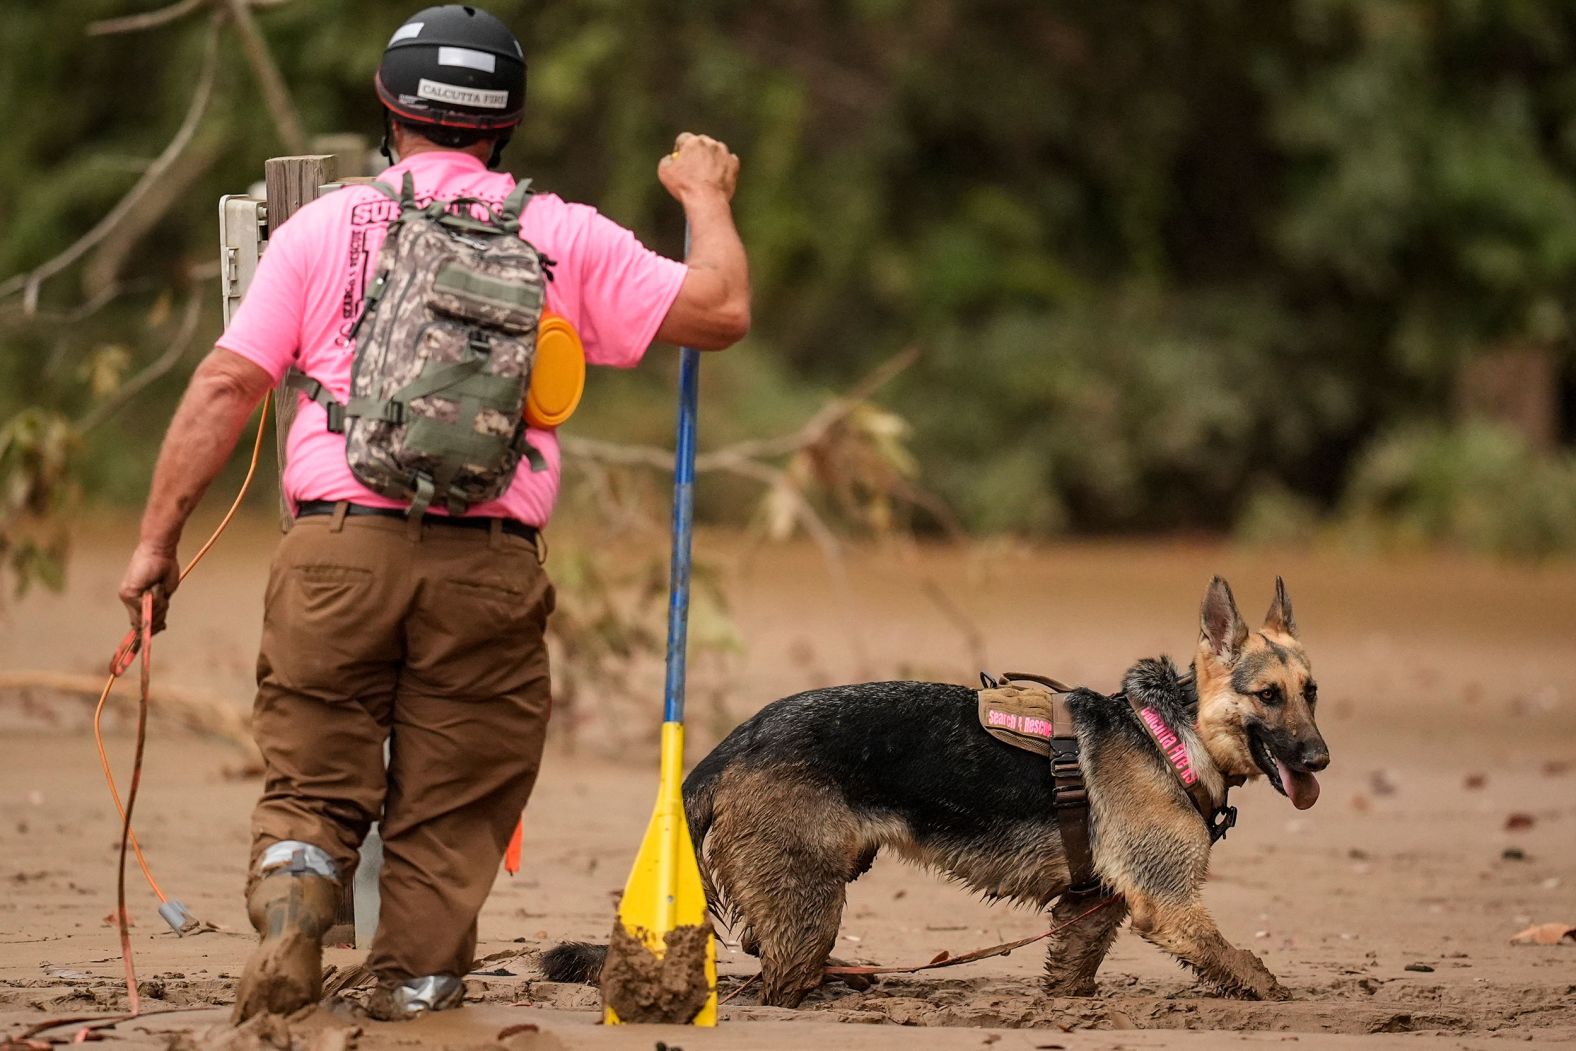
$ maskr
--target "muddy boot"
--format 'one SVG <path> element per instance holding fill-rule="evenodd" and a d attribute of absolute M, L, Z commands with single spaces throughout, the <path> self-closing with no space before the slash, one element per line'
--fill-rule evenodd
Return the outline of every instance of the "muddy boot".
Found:
<path fill-rule="evenodd" d="M 248 914 L 261 939 L 239 984 L 233 1021 L 238 1024 L 259 1013 L 290 1014 L 322 999 L 321 935 L 332 923 L 342 892 L 333 863 L 321 849 L 305 843 L 290 841 L 274 844 L 264 854 L 259 866 L 260 877 L 248 895 Z"/>
<path fill-rule="evenodd" d="M 452 975 L 433 975 L 404 981 L 382 981 L 367 1000 L 367 1011 L 374 1018 L 385 1021 L 411 1020 L 426 1012 L 444 1010 L 461 1007 L 464 997 L 464 989 L 462 980 Z"/>

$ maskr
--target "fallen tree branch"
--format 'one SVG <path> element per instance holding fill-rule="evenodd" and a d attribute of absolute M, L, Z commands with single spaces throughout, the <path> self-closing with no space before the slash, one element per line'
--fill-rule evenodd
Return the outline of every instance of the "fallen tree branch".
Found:
<path fill-rule="evenodd" d="M 841 567 L 841 547 L 830 529 L 784 470 L 751 457 L 735 453 L 735 446 L 696 456 L 696 473 L 729 473 L 763 483 L 770 489 L 785 493 L 794 504 L 795 516 L 834 565 Z M 673 466 L 673 451 L 655 446 L 614 442 L 566 435 L 560 438 L 561 447 L 567 455 L 605 466 L 645 467 L 668 472 Z"/>
<path fill-rule="evenodd" d="M 192 731 L 215 737 L 240 748 L 253 758 L 257 755 L 246 708 L 221 698 L 210 697 L 159 685 L 150 696 L 150 714 Z M 103 677 L 71 673 L 36 670 L 0 672 L 0 702 L 12 695 L 41 691 L 73 697 L 90 705 L 96 702 L 103 687 Z"/>
<path fill-rule="evenodd" d="M 207 5 L 210 0 L 180 0 L 176 3 L 163 8 L 137 14 L 95 21 L 88 24 L 85 30 L 86 35 L 93 36 L 118 34 L 140 31 L 171 23 Z"/>
<path fill-rule="evenodd" d="M 697 472 L 734 470 L 740 463 L 790 455 L 820 440 L 835 425 L 845 419 L 874 392 L 913 364 L 918 356 L 917 348 L 909 348 L 875 368 L 848 393 L 834 399 L 793 432 L 773 438 L 743 441 L 709 452 L 698 453 L 694 464 Z M 673 467 L 673 451 L 658 446 L 616 442 L 565 435 L 560 438 L 564 452 L 603 463 L 628 466 L 645 466 L 666 470 Z"/>
<path fill-rule="evenodd" d="M 192 187 L 218 160 L 224 148 L 220 135 L 198 134 L 191 147 L 167 170 L 165 175 L 115 229 L 88 253 L 81 265 L 79 283 L 84 295 L 96 295 L 102 288 L 117 285 L 122 276 L 135 271 L 134 259 L 139 256 L 139 248 L 170 212 L 186 200 Z"/>
<path fill-rule="evenodd" d="M 210 103 L 216 76 L 220 19 L 216 16 L 211 20 L 202 66 L 197 85 L 183 121 L 171 141 L 126 194 L 96 225 L 59 255 L 30 271 L 0 282 L 0 298 L 23 291 L 23 312 L 30 317 L 36 313 L 38 297 L 43 282 L 72 265 L 119 226 L 181 156 L 190 144 Z"/>
<path fill-rule="evenodd" d="M 143 391 L 149 385 L 172 370 L 185 355 L 193 343 L 201 313 L 201 295 L 195 288 L 189 295 L 179 328 L 163 354 L 125 382 L 109 396 L 97 404 L 78 421 L 76 428 L 79 434 L 85 434 L 106 421 Z"/>
<path fill-rule="evenodd" d="M 123 34 L 141 31 L 172 23 L 191 13 L 211 4 L 212 0 L 179 0 L 179 2 L 152 11 L 96 21 L 88 24 L 85 30 L 86 35 L 93 36 Z M 278 6 L 290 0 L 248 0 L 248 6 L 254 8 Z"/>
<path fill-rule="evenodd" d="M 850 391 L 830 401 L 793 432 L 772 438 L 743 441 L 695 456 L 696 473 L 729 473 L 762 483 L 771 492 L 786 500 L 795 521 L 806 530 L 838 576 L 843 574 L 842 549 L 835 534 L 809 500 L 802 483 L 787 470 L 769 461 L 798 454 L 819 444 L 875 392 L 917 361 L 917 348 L 909 348 L 874 368 Z M 672 470 L 672 450 L 650 445 L 622 443 L 564 435 L 560 443 L 566 455 L 602 465 L 644 467 L 662 471 Z M 951 516 L 940 502 L 916 487 L 903 482 L 895 494 L 938 515 L 950 529 Z"/>
<path fill-rule="evenodd" d="M 308 142 L 292 97 L 265 38 L 252 17 L 250 0 L 223 0 L 238 30 L 248 63 L 260 88 L 280 140 L 291 154 L 302 155 L 308 153 Z"/>
<path fill-rule="evenodd" d="M 958 631 L 967 653 L 967 658 L 973 668 L 984 671 L 989 668 L 985 635 L 976 622 L 955 603 L 943 588 L 932 579 L 925 579 L 921 589 L 941 613 Z"/>
<path fill-rule="evenodd" d="M 787 455 L 817 442 L 875 392 L 912 366 L 919 359 L 918 347 L 909 347 L 876 367 L 849 391 L 835 398 L 793 432 L 774 438 L 740 442 L 717 453 L 758 459 Z M 706 455 L 702 453 L 697 459 L 697 471 Z"/>
<path fill-rule="evenodd" d="M 98 290 L 91 298 L 71 309 L 62 311 L 38 310 L 26 321 L 73 325 L 78 324 L 129 292 L 156 287 L 155 282 L 146 279 L 133 282 L 117 282 Z M 0 308 L 0 323 L 8 322 L 14 317 L 23 317 L 20 304 L 8 304 Z"/>

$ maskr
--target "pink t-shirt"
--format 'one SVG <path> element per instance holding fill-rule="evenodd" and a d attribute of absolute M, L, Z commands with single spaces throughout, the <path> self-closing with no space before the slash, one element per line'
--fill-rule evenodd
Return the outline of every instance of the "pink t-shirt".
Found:
<path fill-rule="evenodd" d="M 254 361 L 278 381 L 292 365 L 324 383 L 338 401 L 348 400 L 354 346 L 346 337 L 361 311 L 364 290 L 397 205 L 375 189 L 353 185 L 309 203 L 272 234 L 249 290 L 217 345 Z M 545 306 L 566 318 L 582 336 L 588 364 L 630 368 L 639 362 L 678 293 L 688 268 L 646 249 L 633 234 L 584 205 L 569 203 L 551 194 L 537 194 L 521 216 L 521 235 L 554 262 Z M 283 489 L 291 500 L 347 500 L 370 506 L 404 506 L 366 488 L 352 475 L 345 458 L 345 436 L 328 432 L 325 409 L 297 393 L 299 410 L 288 437 Z M 379 181 L 398 191 L 405 171 L 412 172 L 418 200 L 471 196 L 500 204 L 514 186 L 512 175 L 488 171 L 480 160 L 458 151 L 433 151 L 410 157 L 379 176 Z M 471 508 L 469 514 L 510 517 L 537 527 L 545 525 L 555 502 L 560 472 L 559 446 L 553 432 L 531 428 L 528 439 L 546 461 L 547 470 L 535 471 L 523 460 L 503 497 Z"/>

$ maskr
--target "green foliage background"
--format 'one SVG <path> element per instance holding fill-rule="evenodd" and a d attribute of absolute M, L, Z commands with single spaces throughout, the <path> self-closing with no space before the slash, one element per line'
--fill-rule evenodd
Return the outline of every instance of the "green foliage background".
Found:
<path fill-rule="evenodd" d="M 1570 546 L 1571 469 L 1559 453 L 1531 453 L 1513 433 L 1478 424 L 1464 432 L 1452 406 L 1464 362 L 1486 349 L 1532 345 L 1560 356 L 1566 421 L 1571 418 L 1570 294 L 1576 267 L 1576 5 L 1525 0 L 1026 0 L 564 0 L 490 3 L 524 40 L 530 63 L 530 110 L 505 163 L 567 197 L 588 201 L 676 255 L 682 220 L 653 174 L 676 132 L 701 129 L 727 140 L 745 160 L 737 215 L 752 257 L 757 321 L 748 345 L 707 364 L 706 440 L 781 429 L 901 347 L 919 345 L 924 357 L 884 398 L 911 421 L 926 480 L 975 528 L 1030 532 L 1213 529 L 1331 516 L 1521 553 Z M 197 75 L 204 17 L 132 36 L 84 38 L 87 21 L 156 6 L 154 0 L 8 3 L 0 13 L 0 89 L 9 131 L 0 159 L 0 277 L 47 260 L 103 214 L 178 125 Z M 0 325 L 0 420 L 28 404 L 76 405 L 91 397 L 80 370 L 104 345 L 127 344 L 137 362 L 153 357 L 170 325 L 149 310 L 214 251 L 217 196 L 244 189 L 282 149 L 233 39 L 196 150 L 212 157 L 131 259 L 147 288 L 81 325 Z M 312 133 L 381 128 L 370 80 L 387 35 L 417 5 L 376 0 L 293 0 L 256 12 Z M 84 461 L 90 494 L 137 500 L 179 384 L 172 380 L 92 436 Z M 660 363 L 627 377 L 598 377 L 576 429 L 609 437 L 668 441 L 670 367 Z M 1500 471 L 1534 472 L 1553 497 L 1495 501 Z M 65 309 L 83 297 L 69 273 L 47 286 L 44 305 Z M 1494 527 L 1525 502 L 1538 522 Z M 714 515 L 740 510 L 714 496 Z"/>

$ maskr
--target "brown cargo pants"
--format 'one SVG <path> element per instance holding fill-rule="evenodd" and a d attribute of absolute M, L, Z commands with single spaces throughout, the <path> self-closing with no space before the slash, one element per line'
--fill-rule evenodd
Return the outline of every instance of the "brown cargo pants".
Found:
<path fill-rule="evenodd" d="M 538 772 L 549 709 L 549 668 L 544 633 L 555 595 L 531 541 L 504 532 L 340 514 L 299 519 L 281 541 L 270 570 L 252 730 L 265 761 L 265 786 L 252 820 L 252 873 L 262 850 L 276 841 L 299 840 L 327 850 L 348 882 L 371 822 L 380 819 L 384 850 L 380 921 L 367 966 L 381 978 L 396 980 L 468 972 L 474 956 L 477 918 Z M 385 773 L 383 745 L 388 738 L 391 756 Z"/>

